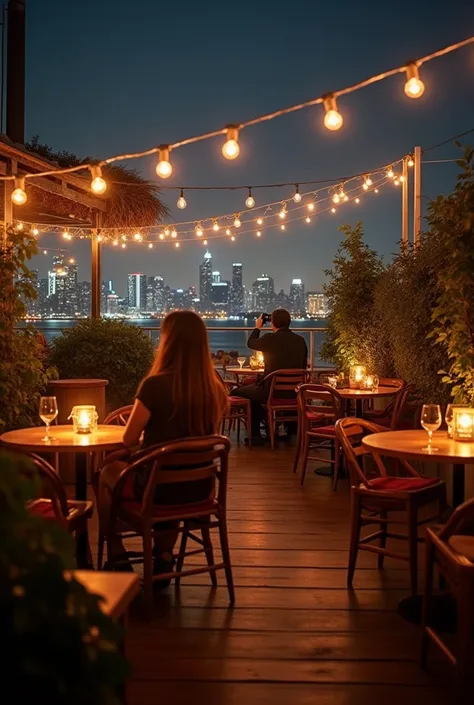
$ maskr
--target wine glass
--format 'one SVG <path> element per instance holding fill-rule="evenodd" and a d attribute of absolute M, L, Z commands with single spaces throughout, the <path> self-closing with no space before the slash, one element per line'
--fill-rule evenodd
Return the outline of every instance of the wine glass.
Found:
<path fill-rule="evenodd" d="M 46 436 L 41 440 L 46 441 L 54 440 L 50 435 L 50 425 L 54 420 L 58 414 L 58 410 L 56 397 L 41 397 L 40 400 L 39 411 L 39 415 L 41 419 L 46 425 Z"/>
<path fill-rule="evenodd" d="M 239 363 L 240 367 L 241 371 L 246 360 L 246 357 L 242 356 L 238 356 L 240 357 L 237 357 L 237 362 Z"/>
<path fill-rule="evenodd" d="M 428 446 L 421 449 L 430 452 L 439 450 L 432 447 L 432 432 L 438 430 L 442 422 L 442 418 L 440 405 L 436 404 L 426 404 L 422 406 L 421 421 L 421 425 L 428 433 Z"/>

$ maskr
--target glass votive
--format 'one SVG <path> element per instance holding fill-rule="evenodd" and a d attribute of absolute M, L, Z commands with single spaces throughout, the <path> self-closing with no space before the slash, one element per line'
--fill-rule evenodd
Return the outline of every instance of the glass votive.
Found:
<path fill-rule="evenodd" d="M 74 432 L 80 434 L 88 434 L 97 429 L 98 414 L 94 405 L 78 405 L 73 407 L 69 418 L 72 419 Z"/>
<path fill-rule="evenodd" d="M 453 407 L 453 416 L 452 431 L 454 440 L 468 442 L 474 442 L 474 408 L 465 408 Z"/>
<path fill-rule="evenodd" d="M 363 388 L 369 391 L 374 389 L 375 386 L 374 381 L 374 376 L 370 374 L 368 374 L 365 378 L 363 385 Z"/>
<path fill-rule="evenodd" d="M 363 388 L 364 382 L 367 375 L 367 371 L 366 366 L 357 364 L 350 367 L 349 376 L 349 381 L 350 387 L 354 389 L 358 389 Z"/>

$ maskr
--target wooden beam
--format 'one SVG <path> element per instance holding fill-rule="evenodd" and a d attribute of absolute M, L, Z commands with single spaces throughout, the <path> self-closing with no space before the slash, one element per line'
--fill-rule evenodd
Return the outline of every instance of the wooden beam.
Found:
<path fill-rule="evenodd" d="M 413 235 L 415 248 L 419 245 L 420 241 L 421 227 L 421 217 L 422 219 L 421 210 L 421 147 L 415 147 L 414 152 L 414 231 Z"/>
<path fill-rule="evenodd" d="M 99 319 L 101 314 L 101 246 L 98 238 L 101 222 L 101 213 L 94 211 L 92 216 L 94 231 L 91 241 L 91 317 L 95 319 Z"/>
<path fill-rule="evenodd" d="M 406 156 L 403 160 L 403 171 L 402 194 L 402 250 L 407 250 L 409 239 L 409 202 L 408 198 L 409 188 L 409 180 L 408 159 Z"/>

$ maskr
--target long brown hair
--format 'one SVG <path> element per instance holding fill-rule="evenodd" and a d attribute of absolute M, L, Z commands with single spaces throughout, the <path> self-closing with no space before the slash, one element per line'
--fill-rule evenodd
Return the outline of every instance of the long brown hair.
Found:
<path fill-rule="evenodd" d="M 218 432 L 220 422 L 228 407 L 228 402 L 226 390 L 212 364 L 206 328 L 201 318 L 192 311 L 174 311 L 166 316 L 162 325 L 159 346 L 149 376 L 160 375 L 172 375 L 172 402 L 171 417 L 178 417 L 183 427 L 187 429 L 190 436 L 210 435 Z"/>

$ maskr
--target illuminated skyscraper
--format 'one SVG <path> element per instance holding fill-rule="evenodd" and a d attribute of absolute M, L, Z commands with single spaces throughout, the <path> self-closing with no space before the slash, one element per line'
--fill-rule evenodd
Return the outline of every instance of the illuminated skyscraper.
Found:
<path fill-rule="evenodd" d="M 274 280 L 266 274 L 262 274 L 253 284 L 252 289 L 253 311 L 270 312 L 274 304 L 275 297 L 274 286 Z"/>
<path fill-rule="evenodd" d="M 206 251 L 203 262 L 200 266 L 199 271 L 199 293 L 201 309 L 204 313 L 210 306 L 212 297 L 212 256 L 210 252 Z"/>
<path fill-rule="evenodd" d="M 128 274 L 128 304 L 129 312 L 134 313 L 138 313 L 146 311 L 147 297 L 147 289 L 146 276 L 141 273 Z"/>
<path fill-rule="evenodd" d="M 305 304 L 305 292 L 304 285 L 301 279 L 293 279 L 290 289 L 289 298 L 290 305 L 291 311 L 290 311 L 293 315 L 300 316 L 304 315 L 306 307 Z"/>
<path fill-rule="evenodd" d="M 233 263 L 232 268 L 232 279 L 229 298 L 230 298 L 230 311 L 231 315 L 240 315 L 244 310 L 244 298 L 243 275 L 243 268 L 241 263 Z"/>

